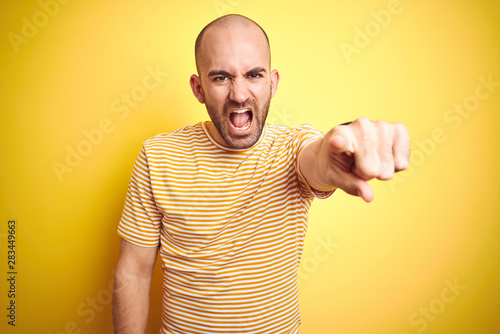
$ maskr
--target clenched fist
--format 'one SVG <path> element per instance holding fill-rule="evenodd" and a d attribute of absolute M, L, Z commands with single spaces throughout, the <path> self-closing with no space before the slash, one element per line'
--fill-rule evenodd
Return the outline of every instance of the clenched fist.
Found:
<path fill-rule="evenodd" d="M 391 179 L 395 172 L 401 171 L 407 168 L 409 164 L 410 140 L 406 127 L 398 123 L 388 123 L 384 121 L 373 122 L 365 118 L 361 118 L 347 124 L 336 126 L 325 135 L 323 139 L 311 144 L 305 148 L 299 157 L 299 169 L 311 187 L 320 190 L 328 190 L 339 188 L 350 194 L 359 196 L 367 202 L 372 201 L 374 196 L 371 188 L 367 182 L 372 179 L 387 180 Z"/>

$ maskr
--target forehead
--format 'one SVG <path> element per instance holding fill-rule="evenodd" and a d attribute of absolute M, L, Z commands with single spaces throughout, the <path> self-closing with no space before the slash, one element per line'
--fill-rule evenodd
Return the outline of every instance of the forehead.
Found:
<path fill-rule="evenodd" d="M 207 30 L 203 39 L 200 49 L 200 65 L 204 73 L 215 68 L 219 69 L 246 70 L 258 66 L 268 69 L 270 65 L 270 54 L 268 42 L 263 32 L 258 27 L 249 24 L 245 25 L 220 26 L 214 27 Z"/>

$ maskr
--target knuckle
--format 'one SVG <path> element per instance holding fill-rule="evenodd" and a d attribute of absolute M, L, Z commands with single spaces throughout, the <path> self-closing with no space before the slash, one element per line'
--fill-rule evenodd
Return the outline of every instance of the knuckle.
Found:
<path fill-rule="evenodd" d="M 399 134 L 409 138 L 408 131 L 407 127 L 404 124 L 400 123 L 394 123 L 393 125 L 396 132 Z"/>
<path fill-rule="evenodd" d="M 378 134 L 382 141 L 383 139 L 385 145 L 385 142 L 390 142 L 392 145 L 392 140 L 394 137 L 394 133 L 393 129 L 389 123 L 385 121 L 377 121 L 375 124 Z"/>
<path fill-rule="evenodd" d="M 393 178 L 395 171 L 394 164 L 390 163 L 386 163 L 381 170 L 380 174 L 378 177 L 378 179 L 383 180 L 389 180 Z"/>
<path fill-rule="evenodd" d="M 382 181 L 386 181 L 391 180 L 394 176 L 394 172 L 387 172 L 382 174 L 377 178 Z"/>
<path fill-rule="evenodd" d="M 404 124 L 397 122 L 392 124 L 394 125 L 394 126 L 400 130 L 407 132 L 407 128 Z"/>
<path fill-rule="evenodd" d="M 359 127 L 363 138 L 368 138 L 372 139 L 376 136 L 377 132 L 377 128 L 374 122 L 373 122 L 366 118 L 364 118 L 360 123 Z"/>
<path fill-rule="evenodd" d="M 395 162 L 395 171 L 397 171 L 397 172 L 405 170 L 409 168 L 409 160 L 407 159 L 400 159 L 400 160 Z"/>
<path fill-rule="evenodd" d="M 364 122 L 360 123 L 359 130 L 360 128 L 360 135 L 363 140 L 368 140 L 372 141 L 376 139 L 377 133 L 375 125 L 371 121 L 369 122 Z"/>
<path fill-rule="evenodd" d="M 379 177 L 380 176 L 378 172 L 374 170 L 365 170 L 363 174 L 361 175 L 362 179 L 366 180 L 366 181 L 374 179 Z"/>
<path fill-rule="evenodd" d="M 356 174 L 360 177 L 365 180 L 369 180 L 380 177 L 380 162 L 379 162 L 374 161 L 369 164 L 367 164 L 364 166 L 356 168 L 357 173 Z"/>
<path fill-rule="evenodd" d="M 362 117 L 357 119 L 356 118 L 355 122 L 357 125 L 363 129 L 365 129 L 371 125 L 372 125 L 373 122 L 369 119 L 365 117 Z"/>
<path fill-rule="evenodd" d="M 382 129 L 388 129 L 390 125 L 387 121 L 379 120 L 381 121 L 377 121 L 376 120 L 375 125 L 378 127 Z"/>

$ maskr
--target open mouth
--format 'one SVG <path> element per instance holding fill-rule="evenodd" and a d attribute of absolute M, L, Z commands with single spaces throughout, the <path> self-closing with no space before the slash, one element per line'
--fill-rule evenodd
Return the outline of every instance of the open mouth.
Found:
<path fill-rule="evenodd" d="M 239 109 L 241 110 L 236 110 L 230 113 L 229 116 L 229 120 L 233 128 L 237 131 L 246 131 L 251 128 L 253 118 L 253 114 L 251 110 L 252 109 Z"/>

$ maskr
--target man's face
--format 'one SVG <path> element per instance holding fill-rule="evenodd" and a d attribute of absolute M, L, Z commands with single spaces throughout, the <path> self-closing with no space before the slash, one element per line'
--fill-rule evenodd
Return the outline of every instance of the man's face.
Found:
<path fill-rule="evenodd" d="M 250 26 L 217 27 L 209 30 L 205 33 L 200 52 L 199 61 L 200 77 L 193 75 L 191 82 L 195 95 L 201 103 L 205 103 L 209 115 L 217 131 L 210 131 L 216 140 L 222 144 L 232 148 L 241 149 L 250 147 L 257 142 L 262 132 L 269 109 L 270 101 L 276 90 L 279 77 L 277 70 L 270 72 L 270 59 L 268 43 L 264 35 L 258 27 Z"/>

